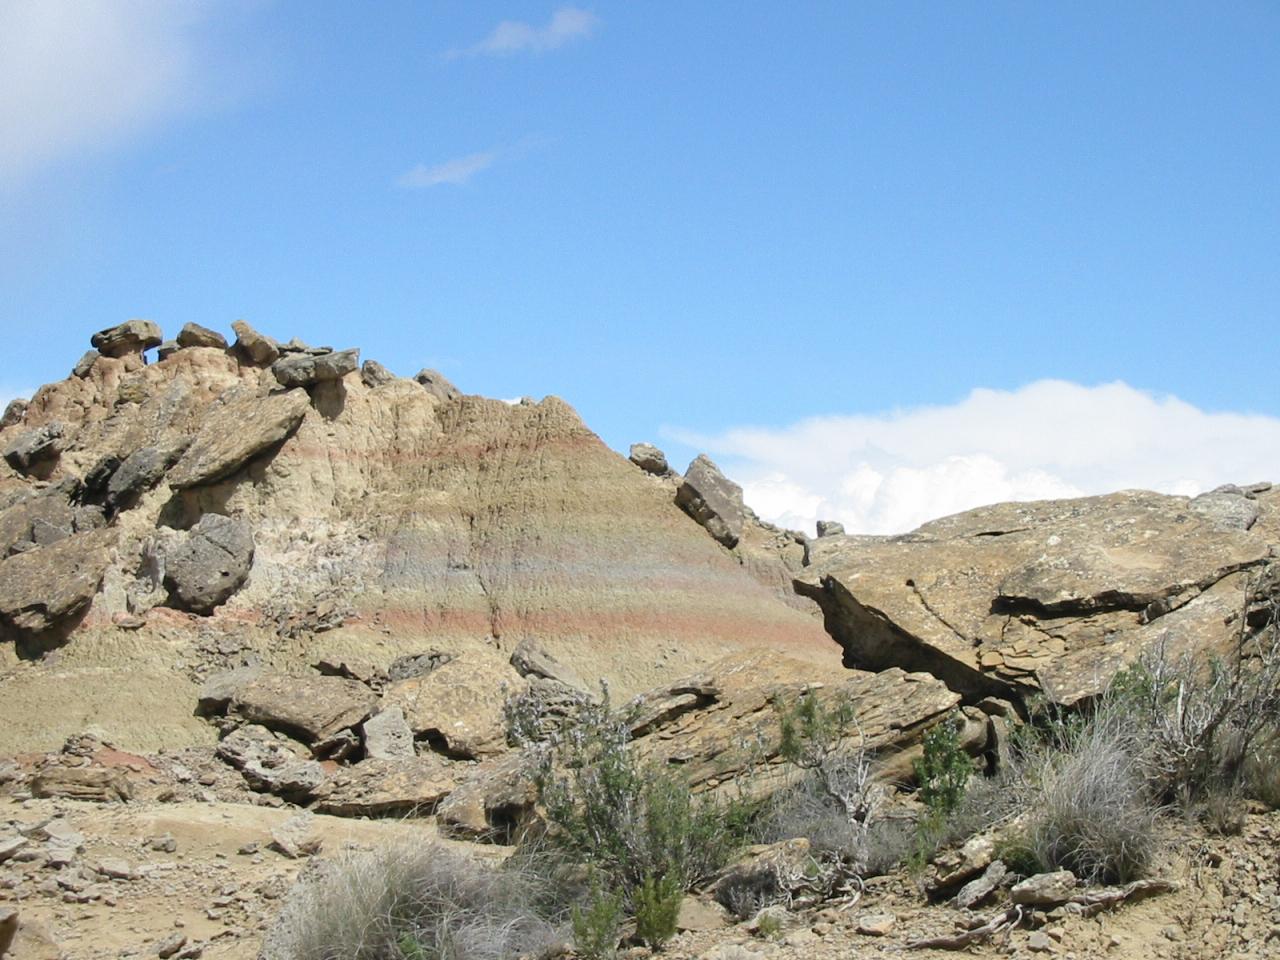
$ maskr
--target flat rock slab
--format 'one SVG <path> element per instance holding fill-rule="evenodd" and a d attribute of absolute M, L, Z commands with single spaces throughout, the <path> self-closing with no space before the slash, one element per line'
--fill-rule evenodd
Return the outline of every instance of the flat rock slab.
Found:
<path fill-rule="evenodd" d="M 251 459 L 284 440 L 298 427 L 310 406 L 310 399 L 304 390 L 296 389 L 265 397 L 248 397 L 217 405 L 210 409 L 191 444 L 169 474 L 169 483 L 176 490 L 212 483 L 237 471 Z"/>
<path fill-rule="evenodd" d="M 117 768 L 89 766 L 83 767 L 68 767 L 54 766 L 42 770 L 32 778 L 31 789 L 33 796 L 40 798 L 58 798 L 100 802 L 115 802 L 128 800 L 132 794 L 130 785 L 123 771 Z"/>
<path fill-rule="evenodd" d="M 358 725 L 372 713 L 378 698 L 370 689 L 357 681 L 338 677 L 269 675 L 259 677 L 239 689 L 232 698 L 230 713 L 309 743 L 331 739 L 341 731 Z"/>
<path fill-rule="evenodd" d="M 843 643 L 849 662 L 874 669 L 895 665 L 932 672 L 968 694 L 1010 694 L 1010 688 L 1040 688 L 1059 702 L 1068 703 L 1100 691 L 1115 670 L 1132 660 L 1180 612 L 1240 571 L 1253 570 L 1268 562 L 1268 538 L 1192 510 L 1189 499 L 1139 491 L 1127 491 L 1102 497 L 996 505 L 934 521 L 909 534 L 891 537 L 827 536 L 810 543 L 810 566 L 796 581 L 796 588 L 822 605 L 829 630 Z M 1210 647 L 1227 638 L 1221 624 L 1200 639 Z M 1042 678 L 1071 657 L 1072 669 L 1056 671 L 1052 688 Z M 1097 669 L 1100 654 L 1110 661 L 1106 669 Z"/>

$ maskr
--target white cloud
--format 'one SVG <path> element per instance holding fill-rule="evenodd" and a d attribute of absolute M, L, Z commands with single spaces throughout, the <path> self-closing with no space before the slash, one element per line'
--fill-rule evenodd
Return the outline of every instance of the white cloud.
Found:
<path fill-rule="evenodd" d="M 84 152 L 116 146 L 188 106 L 192 100 L 198 55 L 194 36 L 207 8 L 206 3 L 176 3 L 157 0 L 8 0 L 0 5 L 0 181 L 17 181 L 55 161 Z"/>
<path fill-rule="evenodd" d="M 898 534 L 934 518 L 989 503 L 1098 494 L 1128 488 L 1142 488 L 1191 495 L 1227 482 L 1280 481 L 1280 419 L 1258 415 L 1206 412 L 1171 396 L 1158 396 L 1118 382 L 1094 387 L 1047 379 L 1013 391 L 976 389 L 956 404 L 869 415 L 818 417 L 778 429 L 740 428 L 710 438 L 677 431 L 676 438 L 708 451 L 744 489 L 747 501 L 766 519 L 811 531 L 816 518 L 841 520 L 850 532 Z"/>
<path fill-rule="evenodd" d="M 425 188 L 445 184 L 459 185 L 467 183 L 473 176 L 492 165 L 498 156 L 494 151 L 473 154 L 449 160 L 433 166 L 418 164 L 397 178 L 397 185 L 408 188 Z"/>
<path fill-rule="evenodd" d="M 505 20 L 499 23 L 486 38 L 473 46 L 448 52 L 445 58 L 454 59 L 461 57 L 482 55 L 493 56 L 508 56 L 523 52 L 541 53 L 559 48 L 570 42 L 589 37 L 599 25 L 599 18 L 591 12 L 570 6 L 556 9 L 547 25 L 538 27 L 523 21 Z"/>

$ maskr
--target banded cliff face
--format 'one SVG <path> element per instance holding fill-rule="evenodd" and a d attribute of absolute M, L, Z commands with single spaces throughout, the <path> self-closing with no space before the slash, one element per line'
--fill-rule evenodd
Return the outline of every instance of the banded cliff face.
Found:
<path fill-rule="evenodd" d="M 216 732 L 192 714 L 199 683 L 216 671 L 254 661 L 281 672 L 384 670 L 398 657 L 435 652 L 466 661 L 477 702 L 523 682 L 508 662 L 516 645 L 532 638 L 591 685 L 604 678 L 621 694 L 634 693 L 738 651 L 764 648 L 829 668 L 840 656 L 816 616 L 777 588 L 789 580 L 784 560 L 766 550 L 767 533 L 754 528 L 751 552 L 727 550 L 674 504 L 670 480 L 649 475 L 606 447 L 559 398 L 513 404 L 427 387 L 413 380 L 351 372 L 290 388 L 243 344 L 176 348 L 149 366 L 138 352 L 88 358 L 69 379 L 44 387 L 0 433 L 0 449 L 15 452 L 0 469 L 0 692 L 7 706 L 0 753 L 54 748 L 67 735 L 94 726 L 122 747 L 147 750 L 212 740 Z M 74 583 L 65 577 L 71 557 L 77 561 Z"/>

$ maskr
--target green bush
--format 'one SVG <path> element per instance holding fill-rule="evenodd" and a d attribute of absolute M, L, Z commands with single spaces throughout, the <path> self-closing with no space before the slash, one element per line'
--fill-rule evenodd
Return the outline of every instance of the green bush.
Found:
<path fill-rule="evenodd" d="M 573 905 L 571 915 L 574 944 L 578 953 L 589 960 L 607 960 L 615 956 L 623 912 L 621 897 L 602 889 L 598 876 L 593 876 L 589 898 L 585 908 L 577 904 Z"/>
<path fill-rule="evenodd" d="M 636 895 L 635 916 L 637 937 L 652 949 L 660 950 L 676 931 L 679 911 L 684 892 L 676 876 L 665 876 L 659 879 L 651 875 L 644 879 Z"/>
<path fill-rule="evenodd" d="M 625 905 L 634 909 L 636 893 L 648 876 L 668 877 L 683 890 L 713 875 L 741 847 L 743 816 L 730 804 L 723 804 L 706 795 L 694 795 L 677 769 L 642 759 L 631 749 L 628 719 L 612 709 L 607 698 L 600 704 L 582 704 L 576 720 L 547 742 L 536 782 L 550 827 L 547 839 L 566 854 L 601 871 L 606 887 L 620 894 Z"/>
<path fill-rule="evenodd" d="M 953 719 L 935 725 L 923 735 L 923 755 L 912 763 L 919 788 L 920 797 L 931 812 L 945 816 L 958 809 L 973 768 L 972 761 L 960 745 L 959 737 L 960 721 Z"/>

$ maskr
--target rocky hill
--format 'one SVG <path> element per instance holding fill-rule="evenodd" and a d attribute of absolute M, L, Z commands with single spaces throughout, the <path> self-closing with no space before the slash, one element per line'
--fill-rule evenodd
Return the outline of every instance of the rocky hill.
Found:
<path fill-rule="evenodd" d="M 133 320 L 98 333 L 68 377 L 7 408 L 0 431 L 0 793 L 63 816 L 77 804 L 128 803 L 127 827 L 143 845 L 214 804 L 228 822 L 270 833 L 297 809 L 309 817 L 418 816 L 454 837 L 503 842 L 534 809 L 526 760 L 508 735 L 513 703 L 546 720 L 602 693 L 635 703 L 632 733 L 646 754 L 681 765 L 696 789 L 726 789 L 744 766 L 740 747 L 774 720 L 779 695 L 816 686 L 848 694 L 883 778 L 907 789 L 923 732 L 959 710 L 961 743 L 972 755 L 993 757 L 1035 697 L 1071 706 L 1098 694 L 1116 671 L 1152 648 L 1216 652 L 1264 621 L 1280 585 L 1280 492 L 1261 482 L 1188 499 L 1134 491 L 1081 500 L 998 505 L 935 521 L 901 537 L 851 536 L 827 523 L 817 538 L 763 524 L 742 501 L 742 491 L 702 456 L 679 475 L 656 448 L 640 443 L 626 459 L 607 448 L 559 398 L 511 403 L 463 394 L 434 370 L 401 379 L 356 351 L 278 342 L 238 320 L 234 340 L 190 323 L 171 341 L 152 322 Z M 72 904 L 104 905 L 101 873 L 70 888 L 40 871 L 80 868 L 85 836 L 17 818 L 12 850 L 29 847 L 3 885 L 64 933 Z M 134 938 L 117 930 L 75 956 L 115 956 L 159 935 L 149 914 Z M 215 955 L 244 956 L 270 911 L 258 904 Z M 197 920 L 203 942 L 223 938 L 221 916 Z M 212 893 L 190 876 L 184 888 L 195 902 Z M 777 743 L 752 762 L 776 762 Z"/>

